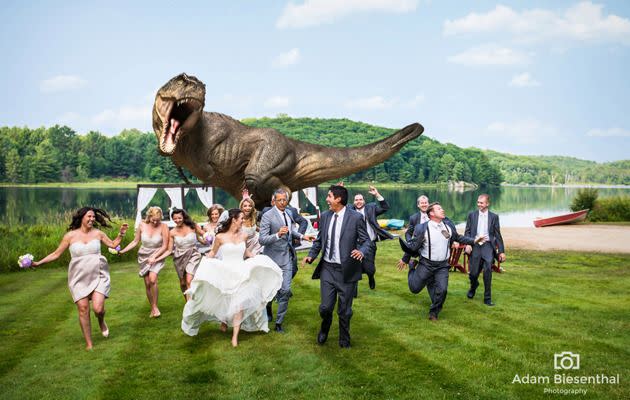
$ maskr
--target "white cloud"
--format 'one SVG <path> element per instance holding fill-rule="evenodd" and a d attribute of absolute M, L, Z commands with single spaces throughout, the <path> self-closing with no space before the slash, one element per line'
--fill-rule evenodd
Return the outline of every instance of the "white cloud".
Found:
<path fill-rule="evenodd" d="M 508 123 L 504 122 L 494 122 L 488 125 L 485 134 L 487 136 L 500 138 L 504 141 L 509 141 L 514 144 L 537 144 L 542 143 L 546 139 L 559 136 L 558 130 L 554 127 L 548 124 L 543 123 L 534 119 L 527 119 Z"/>
<path fill-rule="evenodd" d="M 268 108 L 285 108 L 289 106 L 289 99 L 288 97 L 278 96 L 274 96 L 269 98 L 264 102 L 264 106 Z"/>
<path fill-rule="evenodd" d="M 392 99 L 388 100 L 380 96 L 371 96 L 373 97 L 360 98 L 347 101 L 344 105 L 348 108 L 355 109 L 374 110 L 378 110 L 391 109 L 398 103 L 398 99 Z"/>
<path fill-rule="evenodd" d="M 285 67 L 299 63 L 300 57 L 300 51 L 298 48 L 294 48 L 285 53 L 282 53 L 275 58 L 272 63 L 274 67 Z"/>
<path fill-rule="evenodd" d="M 50 93 L 78 89 L 84 87 L 88 82 L 82 78 L 78 76 L 72 75 L 59 75 L 54 77 L 44 80 L 40 83 L 40 90 L 45 93 Z"/>
<path fill-rule="evenodd" d="M 469 49 L 459 54 L 449 57 L 448 60 L 453 63 L 471 66 L 476 66 L 495 65 L 499 66 L 514 65 L 520 65 L 527 64 L 530 60 L 530 55 L 526 53 L 492 44 L 488 44 Z"/>
<path fill-rule="evenodd" d="M 400 13 L 407 13 L 416 9 L 418 0 L 346 0 L 342 1 L 336 0 L 306 0 L 301 4 L 296 4 L 289 2 L 285 7 L 282 14 L 276 22 L 276 27 L 280 29 L 293 28 L 301 28 L 332 23 L 336 21 L 352 14 L 371 12 Z"/>
<path fill-rule="evenodd" d="M 513 77 L 509 84 L 510 87 L 516 87 L 520 88 L 527 87 L 535 87 L 540 86 L 540 83 L 532 77 L 529 73 L 525 72 L 525 73 L 518 74 Z"/>
<path fill-rule="evenodd" d="M 556 40 L 582 42 L 604 42 L 630 44 L 630 20 L 613 14 L 603 15 L 603 5 L 585 1 L 571 6 L 563 12 L 545 9 L 532 9 L 518 12 L 507 6 L 497 5 L 494 10 L 484 13 L 471 13 L 459 19 L 445 21 L 443 27 L 443 35 L 457 35 L 475 33 L 490 33 L 511 35 L 518 42 L 535 42 L 545 40 Z"/>
<path fill-rule="evenodd" d="M 586 135 L 594 137 L 630 137 L 630 130 L 620 128 L 616 128 L 605 129 L 601 129 L 597 128 L 589 130 Z"/>

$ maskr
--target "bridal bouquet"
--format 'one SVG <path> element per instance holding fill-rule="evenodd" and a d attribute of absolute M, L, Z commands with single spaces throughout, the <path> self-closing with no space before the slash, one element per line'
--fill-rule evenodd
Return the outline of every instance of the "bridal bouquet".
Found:
<path fill-rule="evenodd" d="M 114 248 L 108 248 L 108 250 L 111 254 L 116 255 L 118 255 L 121 249 L 120 245 L 119 245 Z"/>
<path fill-rule="evenodd" d="M 205 241 L 207 245 L 212 245 L 214 238 L 214 234 L 213 236 L 210 232 L 206 232 L 203 236 Z"/>
<path fill-rule="evenodd" d="M 20 268 L 27 268 L 31 267 L 34 258 L 32 254 L 27 254 L 20 256 L 18 259 L 18 264 Z"/>

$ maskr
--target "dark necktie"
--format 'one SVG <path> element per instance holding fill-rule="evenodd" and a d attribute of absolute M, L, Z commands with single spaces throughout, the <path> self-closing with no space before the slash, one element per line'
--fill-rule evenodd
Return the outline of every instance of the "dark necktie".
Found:
<path fill-rule="evenodd" d="M 332 226 L 332 230 L 330 240 L 330 251 L 329 258 L 332 262 L 333 261 L 335 246 L 335 237 L 336 227 L 338 215 L 335 212 L 334 217 L 334 221 Z"/>
<path fill-rule="evenodd" d="M 287 219 L 286 214 L 285 212 L 282 212 L 285 224 L 285 226 L 289 227 L 289 232 L 287 234 L 287 240 L 291 241 L 290 240 L 291 230 L 288 223 Z"/>

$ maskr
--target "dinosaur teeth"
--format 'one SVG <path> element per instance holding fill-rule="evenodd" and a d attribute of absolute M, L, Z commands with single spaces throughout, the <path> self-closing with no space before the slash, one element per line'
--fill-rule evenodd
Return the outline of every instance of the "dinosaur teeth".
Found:
<path fill-rule="evenodd" d="M 180 106 L 191 101 L 191 99 L 187 98 L 179 100 L 176 103 L 177 106 Z"/>

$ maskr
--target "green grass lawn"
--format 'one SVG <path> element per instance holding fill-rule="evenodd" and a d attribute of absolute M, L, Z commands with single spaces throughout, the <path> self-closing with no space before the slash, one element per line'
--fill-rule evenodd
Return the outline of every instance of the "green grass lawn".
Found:
<path fill-rule="evenodd" d="M 495 308 L 484 306 L 479 295 L 473 301 L 466 299 L 467 275 L 451 272 L 448 299 L 437 323 L 427 320 L 429 301 L 425 291 L 415 296 L 407 290 L 406 275 L 393 267 L 400 253 L 395 242 L 379 243 L 376 291 L 369 291 L 366 280 L 361 282 L 351 327 L 353 349 L 343 351 L 337 346 L 338 328 L 336 316 L 327 345 L 319 347 L 315 341 L 319 326 L 319 282 L 310 279 L 312 267 L 302 268 L 294 283 L 294 293 L 285 323 L 287 334 L 242 333 L 238 349 L 230 346 L 230 334 L 221 333 L 217 324 L 205 324 L 197 337 L 188 337 L 179 330 L 183 302 L 171 262 L 160 275 L 160 307 L 163 318 L 151 320 L 144 290 L 135 262 L 112 263 L 112 293 L 106 304 L 110 338 L 102 338 L 93 317 L 94 351 L 86 353 L 75 310 L 66 283 L 66 270 L 46 269 L 0 274 L 0 399 L 82 398 L 95 399 L 145 398 L 162 399 L 249 399 L 260 398 L 351 399 L 550 398 L 543 388 L 580 388 L 589 390 L 584 398 L 630 398 L 630 342 L 630 257 L 626 255 L 599 255 L 559 252 L 508 252 L 507 273 L 493 275 Z M 620 385 L 553 385 L 553 355 L 566 350 L 581 354 L 581 370 L 559 371 L 571 375 L 620 374 Z M 551 385 L 512 384 L 515 374 L 552 376 Z"/>

